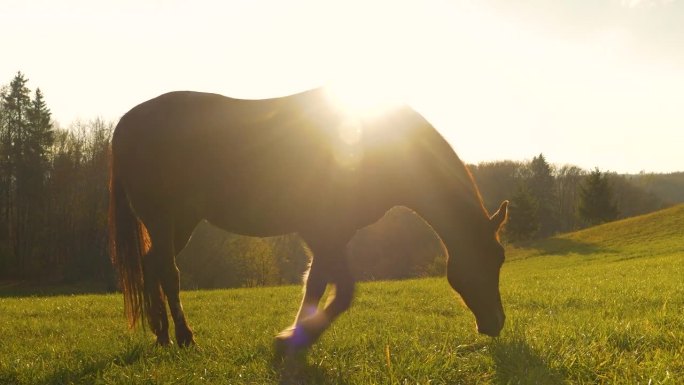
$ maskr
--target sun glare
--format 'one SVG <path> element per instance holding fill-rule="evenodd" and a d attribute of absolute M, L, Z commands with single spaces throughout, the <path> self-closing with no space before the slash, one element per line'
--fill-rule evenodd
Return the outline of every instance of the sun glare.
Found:
<path fill-rule="evenodd" d="M 351 82 L 337 81 L 326 86 L 328 96 L 333 102 L 338 107 L 346 113 L 359 118 L 380 115 L 402 104 L 402 99 L 400 95 L 396 90 L 389 86 L 370 81 L 364 82 Z"/>
<path fill-rule="evenodd" d="M 344 169 L 353 170 L 359 165 L 364 156 L 364 150 L 361 144 L 365 128 L 373 126 L 362 123 L 364 120 L 378 118 L 401 105 L 402 99 L 394 87 L 384 86 L 377 81 L 369 81 L 367 76 L 363 81 L 338 81 L 329 83 L 326 87 L 326 95 L 331 101 L 344 115 L 337 128 L 337 138 L 334 142 L 334 153 L 336 162 Z"/>

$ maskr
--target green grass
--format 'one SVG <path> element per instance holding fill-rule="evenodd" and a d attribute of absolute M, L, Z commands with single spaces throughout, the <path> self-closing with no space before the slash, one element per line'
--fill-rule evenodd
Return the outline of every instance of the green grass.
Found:
<path fill-rule="evenodd" d="M 684 205 L 660 212 L 553 238 L 510 250 L 509 259 L 503 268 L 501 289 L 508 319 L 502 337 L 492 339 L 475 334 L 473 316 L 455 297 L 444 278 L 361 284 L 353 308 L 339 319 L 310 352 L 304 363 L 285 365 L 272 360 L 272 336 L 291 321 L 300 299 L 300 287 L 184 292 L 183 297 L 188 317 L 196 332 L 199 349 L 155 348 L 150 333 L 126 329 L 120 295 L 88 295 L 37 297 L 0 297 L 0 384 L 148 384 L 161 383 L 254 384 L 299 383 L 358 384 L 572 384 L 580 383 L 675 384 L 684 382 Z"/>

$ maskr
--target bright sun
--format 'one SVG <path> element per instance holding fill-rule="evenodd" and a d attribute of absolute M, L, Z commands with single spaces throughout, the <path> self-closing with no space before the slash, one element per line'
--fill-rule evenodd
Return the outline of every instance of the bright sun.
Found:
<path fill-rule="evenodd" d="M 335 159 L 341 167 L 352 170 L 358 166 L 364 155 L 361 141 L 365 134 L 363 129 L 373 126 L 362 124 L 365 119 L 371 119 L 380 118 L 389 111 L 401 105 L 403 100 L 395 88 L 377 81 L 377 77 L 373 80 L 369 77 L 356 76 L 353 80 L 329 82 L 325 88 L 327 96 L 338 109 L 345 115 L 337 127 L 337 139 L 334 143 L 334 153 Z"/>
<path fill-rule="evenodd" d="M 380 82 L 375 79 L 357 77 L 352 80 L 346 79 L 333 81 L 326 86 L 327 94 L 337 106 L 351 115 L 358 116 L 372 116 L 381 114 L 400 105 L 405 101 L 396 86 L 392 86 L 389 82 Z"/>

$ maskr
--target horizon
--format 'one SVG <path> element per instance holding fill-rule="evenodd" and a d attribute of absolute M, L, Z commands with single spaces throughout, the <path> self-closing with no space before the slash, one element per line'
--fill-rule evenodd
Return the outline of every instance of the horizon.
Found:
<path fill-rule="evenodd" d="M 684 118 L 678 105 L 684 89 L 684 49 L 684 25 L 678 21 L 684 16 L 684 4 L 680 1 L 604 1 L 581 5 L 570 1 L 543 6 L 539 0 L 515 7 L 501 0 L 493 0 L 475 4 L 468 2 L 374 2 L 322 3 L 305 1 L 283 4 L 274 1 L 213 3 L 207 0 L 187 4 L 177 1 L 126 1 L 93 4 L 83 0 L 67 0 L 58 5 L 34 1 L 9 3 L 0 15 L 0 30 L 6 37 L 21 29 L 21 37 L 9 39 L 5 59 L 0 64 L 0 85 L 7 85 L 19 70 L 29 79 L 29 89 L 41 88 L 54 119 L 62 127 L 99 117 L 114 122 L 133 106 L 167 91 L 185 89 L 218 93 L 237 98 L 264 98 L 281 96 L 332 83 L 344 83 L 364 94 L 371 85 L 389 89 L 415 107 L 443 134 L 463 161 L 470 164 L 500 160 L 526 161 L 542 152 L 552 165 L 569 164 L 625 174 L 644 172 L 666 173 L 684 171 L 684 152 L 678 148 L 684 140 Z"/>

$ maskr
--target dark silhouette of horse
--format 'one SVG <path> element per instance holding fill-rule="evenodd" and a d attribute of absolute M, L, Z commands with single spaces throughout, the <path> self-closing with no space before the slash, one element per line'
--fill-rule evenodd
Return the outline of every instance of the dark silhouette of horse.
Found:
<path fill-rule="evenodd" d="M 289 96 L 262 100 L 240 100 L 209 93 L 171 92 L 138 105 L 123 116 L 113 133 L 110 190 L 111 257 L 119 272 L 127 317 L 132 328 L 140 318 L 146 318 L 160 345 L 170 343 L 165 298 L 175 325 L 176 342 L 182 346 L 195 343 L 179 299 L 179 273 L 174 258 L 185 245 L 198 222 L 204 219 L 229 232 L 252 236 L 270 236 L 297 232 L 313 253 L 301 306 L 293 325 L 275 337 L 278 348 L 285 352 L 308 348 L 351 303 L 355 284 L 346 257 L 346 246 L 357 230 L 377 221 L 392 207 L 402 205 L 418 212 L 440 236 L 448 253 L 447 279 L 474 314 L 479 332 L 497 337 L 505 319 L 499 291 L 499 273 L 505 255 L 496 235 L 506 216 L 508 202 L 503 202 L 497 213 L 489 217 L 470 173 L 445 140 L 421 115 L 403 104 L 376 114 L 356 115 L 338 107 L 324 87 Z M 327 284 L 334 286 L 334 294 L 324 307 L 319 304 Z"/>

